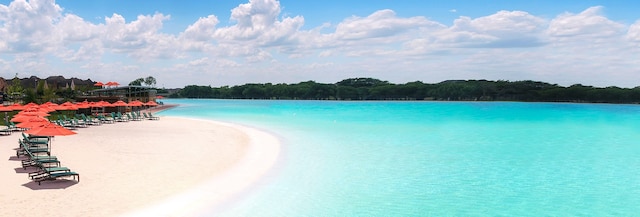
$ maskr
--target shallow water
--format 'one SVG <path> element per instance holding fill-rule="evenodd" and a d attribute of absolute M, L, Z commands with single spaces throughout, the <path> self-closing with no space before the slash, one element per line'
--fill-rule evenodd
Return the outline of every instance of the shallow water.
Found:
<path fill-rule="evenodd" d="M 180 103 L 180 107 L 165 111 L 163 115 L 192 117 L 238 123 L 269 131 L 281 137 L 284 143 L 281 159 L 277 167 L 258 185 L 221 207 L 212 207 L 205 215 L 236 216 L 504 216 L 565 216 L 570 215 L 607 216 L 627 216 L 637 214 L 640 206 L 640 106 L 630 105 L 493 102 L 387 102 L 284 101 L 233 100 L 163 100 L 167 103 Z"/>

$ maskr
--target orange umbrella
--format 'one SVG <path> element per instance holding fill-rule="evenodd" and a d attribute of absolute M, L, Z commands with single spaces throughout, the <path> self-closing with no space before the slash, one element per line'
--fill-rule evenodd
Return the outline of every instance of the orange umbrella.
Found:
<path fill-rule="evenodd" d="M 116 107 L 114 106 L 110 103 L 102 100 L 98 102 L 101 106 L 102 107 Z"/>
<path fill-rule="evenodd" d="M 101 82 L 97 82 L 93 85 L 96 86 L 100 86 L 100 87 L 105 85 Z"/>
<path fill-rule="evenodd" d="M 48 102 L 41 104 L 42 107 L 42 105 L 51 106 L 58 106 L 58 104 L 51 102 Z"/>
<path fill-rule="evenodd" d="M 157 94 L 156 99 L 163 99 L 164 97 L 160 95 L 158 95 Z"/>
<path fill-rule="evenodd" d="M 24 110 L 24 106 L 18 103 L 14 103 L 16 104 L 13 104 L 7 107 L 11 107 L 11 109 L 15 111 L 16 110 Z"/>
<path fill-rule="evenodd" d="M 100 103 L 96 102 L 89 102 L 89 106 L 91 107 L 95 107 L 93 108 L 98 107 L 103 107 Z"/>
<path fill-rule="evenodd" d="M 43 126 L 31 129 L 27 131 L 24 132 L 31 135 L 42 136 L 62 136 L 78 134 L 74 132 L 61 126 L 54 123 L 48 123 L 44 125 Z"/>
<path fill-rule="evenodd" d="M 40 127 L 33 128 L 27 131 L 24 132 L 31 135 L 42 136 L 51 136 L 49 137 L 58 136 L 64 136 L 76 134 L 78 134 L 61 126 L 53 123 L 48 123 Z M 51 146 L 49 146 L 50 148 L 50 153 L 51 151 Z"/>
<path fill-rule="evenodd" d="M 132 101 L 127 104 L 130 106 L 134 106 L 139 107 L 137 106 L 142 106 L 143 104 L 141 101 L 137 100 L 133 101 Z"/>
<path fill-rule="evenodd" d="M 78 110 L 78 107 L 74 104 L 68 101 L 55 108 L 58 110 Z"/>
<path fill-rule="evenodd" d="M 12 111 L 14 110 L 10 107 L 12 106 L 0 106 L 0 112 L 4 111 L 5 112 Z"/>
<path fill-rule="evenodd" d="M 117 82 L 111 82 L 111 81 L 105 84 L 107 86 L 116 86 L 121 85 Z"/>
<path fill-rule="evenodd" d="M 26 122 L 35 117 L 40 117 L 49 116 L 49 114 L 42 115 L 40 114 L 34 113 L 32 114 L 20 114 L 14 115 L 12 119 L 9 121 L 16 122 Z"/>
<path fill-rule="evenodd" d="M 85 101 L 74 104 L 77 106 L 75 107 L 86 109 L 86 108 L 90 108 L 91 107 L 88 101 L 85 100 Z"/>
<path fill-rule="evenodd" d="M 14 116 L 40 116 L 42 117 L 49 116 L 51 115 L 47 113 L 49 112 L 38 110 L 34 110 L 32 111 L 25 111 L 17 112 L 19 113 Z"/>
<path fill-rule="evenodd" d="M 79 108 L 77 106 L 73 105 L 62 105 L 57 107 L 56 106 L 56 110 L 78 110 Z"/>
<path fill-rule="evenodd" d="M 158 106 L 158 104 L 154 101 L 150 101 L 146 103 L 144 103 L 144 105 L 149 106 Z"/>
<path fill-rule="evenodd" d="M 114 106 L 128 106 L 128 104 L 121 100 L 119 100 L 112 104 Z"/>
<path fill-rule="evenodd" d="M 32 117 L 25 122 L 22 122 L 18 124 L 16 124 L 17 127 L 22 128 L 30 128 L 39 127 L 49 123 L 49 120 L 45 118 L 36 116 L 34 117 Z"/>
<path fill-rule="evenodd" d="M 44 107 L 41 108 L 40 106 L 31 106 L 26 108 L 20 112 L 18 113 L 31 112 L 39 112 L 48 113 L 49 111 L 50 110 Z"/>

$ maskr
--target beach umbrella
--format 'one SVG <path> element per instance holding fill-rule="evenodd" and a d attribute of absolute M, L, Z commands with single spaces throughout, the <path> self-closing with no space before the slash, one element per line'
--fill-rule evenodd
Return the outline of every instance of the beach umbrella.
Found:
<path fill-rule="evenodd" d="M 33 102 L 31 102 L 29 103 L 23 106 L 27 107 L 30 107 L 39 106 L 39 105 Z"/>
<path fill-rule="evenodd" d="M 74 104 L 68 101 L 64 103 L 57 107 L 55 108 L 58 110 L 78 110 L 78 107 Z"/>
<path fill-rule="evenodd" d="M 158 104 L 154 101 L 150 101 L 146 103 L 144 103 L 144 105 L 149 106 L 158 106 Z"/>
<path fill-rule="evenodd" d="M 14 103 L 16 104 L 13 104 L 9 106 L 7 107 L 9 107 L 14 111 L 20 110 L 24 110 L 24 106 L 18 103 Z"/>
<path fill-rule="evenodd" d="M 138 107 L 143 105 L 143 104 L 142 102 L 138 100 L 135 100 L 130 102 L 129 101 L 128 106 L 133 106 Z"/>
<path fill-rule="evenodd" d="M 47 113 L 51 111 L 47 108 L 38 106 L 31 106 L 33 107 L 28 107 L 18 113 L 34 112 L 38 112 Z"/>
<path fill-rule="evenodd" d="M 32 118 L 36 117 L 40 117 L 49 116 L 48 114 L 44 115 L 36 114 L 16 114 L 18 115 L 14 115 L 10 121 L 15 122 L 26 122 L 30 120 Z"/>
<path fill-rule="evenodd" d="M 127 106 L 129 105 L 125 102 L 121 100 L 119 100 L 113 103 L 112 104 L 112 105 L 117 107 L 120 106 Z"/>
<path fill-rule="evenodd" d="M 101 82 L 96 82 L 94 85 L 94 86 L 99 87 L 101 87 L 105 85 Z"/>
<path fill-rule="evenodd" d="M 48 123 L 44 125 L 39 127 L 37 127 L 26 131 L 24 132 L 30 135 L 43 136 L 53 137 L 56 136 L 64 136 L 78 134 L 74 132 L 61 126 L 54 123 Z M 49 152 L 51 152 L 51 145 L 49 145 Z"/>
<path fill-rule="evenodd" d="M 158 95 L 157 94 L 156 99 L 163 99 L 164 97 L 160 95 Z"/>
<path fill-rule="evenodd" d="M 99 107 L 103 107 L 100 103 L 96 102 L 89 102 L 89 106 L 93 108 Z"/>
<path fill-rule="evenodd" d="M 111 81 L 105 84 L 105 85 L 110 87 L 115 86 L 121 85 L 117 82 L 111 82 Z"/>
<path fill-rule="evenodd" d="M 85 101 L 77 103 L 75 103 L 76 107 L 83 109 L 86 109 L 91 107 L 88 101 L 85 100 Z"/>
<path fill-rule="evenodd" d="M 36 116 L 34 117 L 32 117 L 25 122 L 22 122 L 18 124 L 16 124 L 17 127 L 22 128 L 30 128 L 39 127 L 51 122 L 47 119 L 42 117 Z"/>
<path fill-rule="evenodd" d="M 102 106 L 100 107 L 116 107 L 114 106 L 110 103 L 102 100 L 97 103 L 100 105 Z"/>
<path fill-rule="evenodd" d="M 46 112 L 38 110 L 33 110 L 35 111 L 22 111 L 17 113 L 14 117 L 19 116 L 40 116 L 42 117 L 49 116 L 51 115 L 47 113 L 49 112 Z"/>
<path fill-rule="evenodd" d="M 24 132 L 31 135 L 42 136 L 64 136 L 77 134 L 77 133 L 63 127 L 54 123 L 50 122 L 40 127 L 37 127 Z"/>
<path fill-rule="evenodd" d="M 132 107 L 140 107 L 144 105 L 143 104 L 142 102 L 138 100 L 135 100 L 128 103 L 128 105 Z M 133 108 L 132 109 L 133 112 Z"/>
<path fill-rule="evenodd" d="M 119 100 L 111 104 L 114 105 L 112 106 L 119 107 L 125 107 L 129 105 L 125 102 L 121 100 Z M 122 109 L 118 108 L 118 111 L 122 111 L 120 110 Z"/>
<path fill-rule="evenodd" d="M 76 105 L 70 104 L 72 105 L 61 105 L 56 107 L 56 110 L 63 110 L 68 111 L 73 110 L 77 110 L 79 109 Z"/>
<path fill-rule="evenodd" d="M 48 107 L 54 106 L 58 106 L 58 104 L 51 102 L 47 102 L 40 105 L 41 106 L 50 106 Z"/>

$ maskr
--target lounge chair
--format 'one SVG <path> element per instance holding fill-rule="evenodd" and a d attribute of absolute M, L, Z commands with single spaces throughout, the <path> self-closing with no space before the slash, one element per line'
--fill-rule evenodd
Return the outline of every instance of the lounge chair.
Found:
<path fill-rule="evenodd" d="M 21 133 L 23 138 L 23 140 L 22 141 L 31 145 L 48 145 L 49 141 L 49 137 L 43 136 L 28 136 L 24 133 Z"/>
<path fill-rule="evenodd" d="M 106 116 L 102 115 L 97 115 L 97 119 L 102 123 L 106 123 L 109 124 L 114 123 L 114 120 L 111 118 L 107 118 Z"/>
<path fill-rule="evenodd" d="M 111 114 L 111 118 L 112 117 L 114 121 L 119 122 L 128 122 L 128 119 L 125 119 L 119 111 L 118 113 L 112 112 Z"/>
<path fill-rule="evenodd" d="M 94 118 L 90 116 L 86 116 L 85 114 L 81 114 L 80 116 L 85 123 L 89 125 L 100 125 L 103 123 L 98 119 L 94 119 Z"/>
<path fill-rule="evenodd" d="M 144 120 L 142 116 L 139 115 L 141 114 L 134 112 L 131 113 L 135 121 L 136 120 L 140 121 Z"/>
<path fill-rule="evenodd" d="M 31 172 L 28 174 L 31 180 L 32 179 L 38 179 L 44 176 L 47 176 L 52 173 L 65 172 L 71 172 L 71 170 L 69 168 L 65 167 L 40 167 L 37 171 L 33 172 Z"/>
<path fill-rule="evenodd" d="M 86 123 L 83 121 L 78 120 L 77 118 L 73 118 L 72 120 L 71 118 L 71 123 L 74 127 L 79 128 L 84 128 L 88 127 Z"/>
<path fill-rule="evenodd" d="M 59 167 L 60 165 L 60 161 L 54 156 L 39 156 L 35 155 L 31 152 L 29 150 L 25 150 L 26 155 L 27 153 L 28 159 L 22 160 L 22 167 L 26 169 L 26 167 L 49 167 L 47 166 L 53 164 Z"/>
<path fill-rule="evenodd" d="M 15 123 L 11 121 L 5 121 L 7 128 L 13 131 L 24 131 L 27 129 L 23 128 L 17 127 Z"/>
<path fill-rule="evenodd" d="M 48 157 L 50 154 L 50 152 L 48 147 L 47 146 L 33 145 L 28 144 L 24 142 L 22 141 L 24 140 L 19 140 L 20 147 L 16 150 L 16 156 L 19 157 L 24 155 L 28 155 L 27 151 L 28 152 L 32 154 L 36 155 L 40 153 L 45 153 Z"/>
<path fill-rule="evenodd" d="M 151 120 L 159 120 L 159 117 L 155 116 L 153 116 L 151 112 L 148 112 L 148 119 Z"/>
<path fill-rule="evenodd" d="M 6 128 L 2 129 L 0 129 L 0 135 L 12 135 L 10 134 L 14 131 L 9 127 L 7 126 Z"/>
<path fill-rule="evenodd" d="M 62 172 L 54 172 L 48 173 L 42 176 L 35 178 L 34 181 L 38 183 L 39 186 L 41 183 L 41 182 L 49 180 L 56 180 L 57 178 L 68 177 L 73 177 L 75 181 L 77 176 L 77 178 L 78 183 L 80 181 L 80 177 L 78 173 L 70 171 L 66 171 Z"/>

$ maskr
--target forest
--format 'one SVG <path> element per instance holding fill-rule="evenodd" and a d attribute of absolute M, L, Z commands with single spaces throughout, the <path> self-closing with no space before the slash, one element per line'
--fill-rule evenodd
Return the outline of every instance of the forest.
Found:
<path fill-rule="evenodd" d="M 515 101 L 538 102 L 577 102 L 600 103 L 640 103 L 640 87 L 631 88 L 586 86 L 581 84 L 575 84 L 568 87 L 537 81 L 508 81 L 500 80 L 496 81 L 482 80 L 450 80 L 432 84 L 416 81 L 403 84 L 396 84 L 373 78 L 350 78 L 331 84 L 319 83 L 312 81 L 307 81 L 294 84 L 283 84 L 260 83 L 218 87 L 191 85 L 185 87 L 170 96 L 174 98 L 204 98 L 227 99 L 272 99 L 295 100 L 424 100 L 447 101 Z"/>

